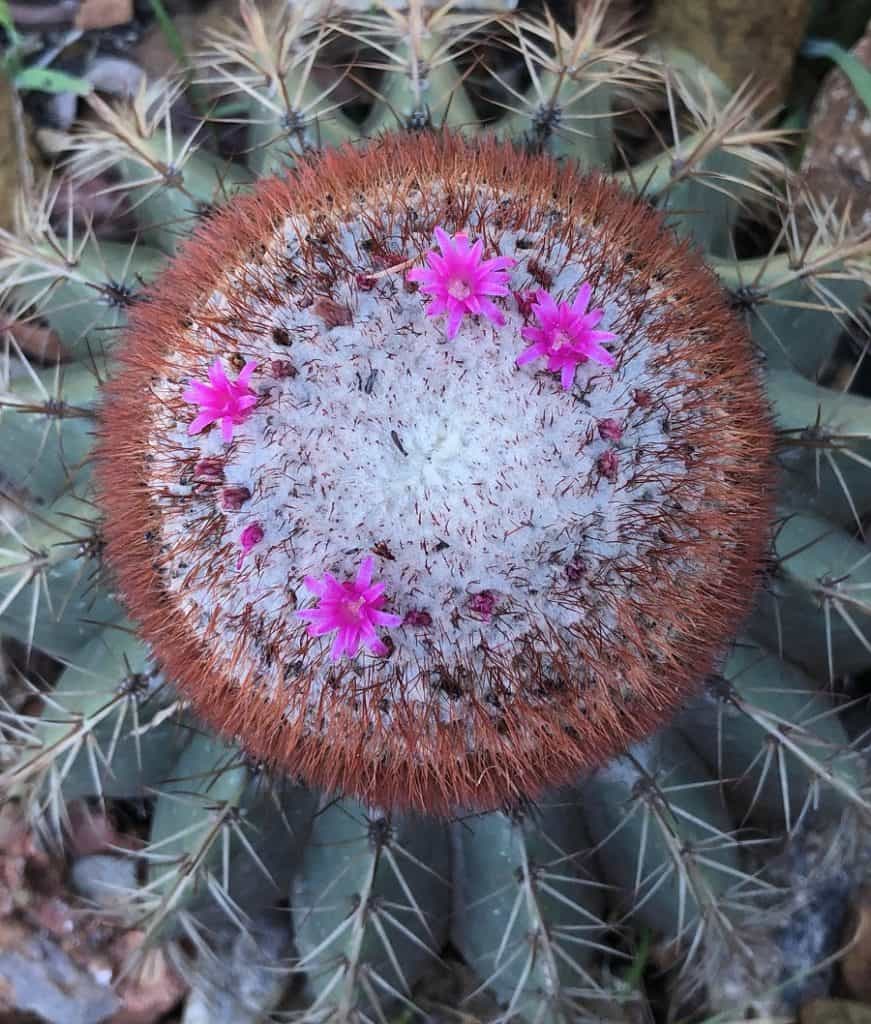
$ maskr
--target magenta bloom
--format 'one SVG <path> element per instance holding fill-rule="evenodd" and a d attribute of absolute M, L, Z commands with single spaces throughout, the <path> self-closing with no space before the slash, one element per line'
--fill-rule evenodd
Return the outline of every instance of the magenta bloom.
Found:
<path fill-rule="evenodd" d="M 260 523 L 256 522 L 247 526 L 242 532 L 239 539 L 241 550 L 237 560 L 236 568 L 240 569 L 245 558 L 255 546 L 261 542 L 264 536 L 264 531 Z"/>
<path fill-rule="evenodd" d="M 241 424 L 257 401 L 257 396 L 248 383 L 258 363 L 252 361 L 246 362 L 236 381 L 229 380 L 218 358 L 208 370 L 209 384 L 197 381 L 191 382 L 183 395 L 184 401 L 200 405 L 200 412 L 188 427 L 188 435 L 197 434 L 213 422 L 220 421 L 223 440 L 228 444 L 232 439 L 234 425 Z"/>
<path fill-rule="evenodd" d="M 599 343 L 616 338 L 614 333 L 593 330 L 605 314 L 603 309 L 587 310 L 592 288 L 586 281 L 580 288 L 577 296 L 572 304 L 564 302 L 557 304 L 547 291 L 538 290 L 532 310 L 540 326 L 523 327 L 521 335 L 533 343 L 518 356 L 517 365 L 523 365 L 539 357 L 548 357 L 548 371 L 561 371 L 561 380 L 564 390 L 572 387 L 577 366 L 590 358 L 608 367 L 615 366 L 615 358 Z"/>
<path fill-rule="evenodd" d="M 384 602 L 385 583 L 371 583 L 374 561 L 370 555 L 361 564 L 355 581 L 341 583 L 327 572 L 321 580 L 306 576 L 305 587 L 320 598 L 320 607 L 298 611 L 295 615 L 310 622 L 308 632 L 311 637 L 338 631 L 330 653 L 333 661 L 338 660 L 345 654 L 354 658 L 362 644 L 375 655 L 387 654 L 387 647 L 379 638 L 375 630 L 376 625 L 394 627 L 401 625 L 404 618 L 400 615 L 390 614 L 379 610 Z"/>
<path fill-rule="evenodd" d="M 470 249 L 466 233 L 460 233 L 451 238 L 442 228 L 436 227 L 433 232 L 443 254 L 430 251 L 426 257 L 429 269 L 416 268 L 408 272 L 407 279 L 421 282 L 421 289 L 432 297 L 426 311 L 429 316 L 448 314 L 447 339 L 456 337 L 462 317 L 467 313 L 485 315 L 493 324 L 502 325 L 505 321 L 504 315 L 487 296 L 503 296 L 508 294 L 506 270 L 516 262 L 508 256 L 482 261 L 483 242 L 478 239 Z"/>

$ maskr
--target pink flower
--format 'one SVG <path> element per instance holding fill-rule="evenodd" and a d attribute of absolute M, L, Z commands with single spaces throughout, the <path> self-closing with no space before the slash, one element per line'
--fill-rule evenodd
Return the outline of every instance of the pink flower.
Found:
<path fill-rule="evenodd" d="M 448 314 L 447 339 L 456 337 L 461 320 L 466 313 L 483 315 L 498 326 L 505 323 L 504 315 L 486 296 L 503 296 L 508 294 L 506 269 L 514 265 L 515 261 L 509 257 L 500 257 L 482 261 L 483 243 L 479 238 L 470 249 L 467 235 L 461 232 L 452 238 L 442 229 L 436 226 L 434 233 L 442 254 L 431 251 L 427 254 L 428 269 L 416 268 L 407 273 L 407 280 L 420 281 L 422 290 L 430 295 L 431 299 L 426 311 L 429 316 Z"/>
<path fill-rule="evenodd" d="M 216 359 L 208 371 L 209 384 L 192 381 L 182 396 L 186 402 L 199 404 L 200 412 L 188 427 L 188 435 L 197 434 L 213 422 L 220 421 L 223 440 L 227 443 L 232 442 L 233 426 L 244 422 L 250 410 L 257 403 L 257 396 L 249 386 L 248 382 L 257 365 L 254 361 L 246 362 L 236 381 L 229 381 L 220 360 Z"/>
<path fill-rule="evenodd" d="M 240 569 L 245 558 L 255 546 L 261 542 L 264 536 L 264 531 L 260 523 L 256 522 L 245 527 L 240 536 L 239 541 L 241 551 L 237 560 L 236 568 Z"/>
<path fill-rule="evenodd" d="M 376 625 L 394 627 L 402 624 L 404 617 L 379 611 L 384 601 L 385 583 L 371 583 L 374 561 L 371 556 L 363 560 L 354 582 L 340 582 L 328 572 L 320 579 L 305 577 L 306 588 L 320 598 L 319 608 L 302 610 L 296 613 L 298 617 L 309 621 L 308 634 L 315 637 L 338 630 L 331 652 L 332 661 L 339 660 L 344 654 L 354 658 L 362 644 L 375 655 L 386 655 L 388 648 L 379 638 L 375 630 Z"/>
<path fill-rule="evenodd" d="M 585 281 L 572 304 L 564 302 L 557 304 L 547 291 L 538 290 L 533 311 L 540 326 L 523 328 L 521 333 L 524 338 L 533 342 L 517 359 L 517 365 L 523 365 L 537 358 L 547 356 L 549 371 L 561 371 L 561 380 L 564 390 L 572 387 L 577 366 L 590 358 L 608 367 L 615 366 L 615 358 L 599 343 L 616 338 L 615 333 L 593 330 L 605 314 L 603 309 L 587 310 L 592 288 Z"/>

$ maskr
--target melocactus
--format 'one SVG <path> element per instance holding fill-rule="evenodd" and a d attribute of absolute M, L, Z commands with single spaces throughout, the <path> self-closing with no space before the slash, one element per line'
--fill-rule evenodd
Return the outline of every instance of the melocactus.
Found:
<path fill-rule="evenodd" d="M 696 251 L 663 226 L 662 216 L 609 181 L 493 141 L 472 144 L 445 136 L 395 136 L 310 156 L 285 177 L 268 179 L 208 218 L 135 309 L 106 394 L 97 455 L 108 551 L 122 593 L 156 656 L 204 718 L 260 759 L 310 781 L 378 804 L 445 812 L 456 806 L 490 807 L 533 795 L 605 760 L 657 727 L 709 671 L 747 611 L 766 545 L 771 501 L 773 434 L 749 336 Z"/>

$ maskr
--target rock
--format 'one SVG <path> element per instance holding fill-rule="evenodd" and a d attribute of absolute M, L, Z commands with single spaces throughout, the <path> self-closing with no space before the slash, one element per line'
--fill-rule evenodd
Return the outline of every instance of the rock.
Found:
<path fill-rule="evenodd" d="M 98 1024 L 109 1019 L 120 1005 L 118 998 L 109 988 L 99 982 L 86 970 L 78 965 L 53 941 L 42 935 L 33 935 L 7 921 L 0 932 L 0 1007 L 24 1013 L 33 1013 L 48 1024 Z"/>
<path fill-rule="evenodd" d="M 39 847 L 21 808 L 10 802 L 0 807 L 0 922 L 5 915 L 38 907 L 43 899 L 54 899 L 61 890 L 59 868 Z M 28 885 L 28 877 L 39 882 L 40 892 L 34 891 L 34 885 Z"/>
<path fill-rule="evenodd" d="M 95 854 L 80 858 L 73 864 L 71 872 L 71 882 L 74 889 L 81 895 L 95 904 L 108 909 L 116 909 L 130 902 L 132 895 L 138 890 L 136 864 L 132 859 L 115 855 Z"/>
<path fill-rule="evenodd" d="M 259 1024 L 277 1006 L 283 995 L 289 979 L 289 972 L 282 969 L 290 951 L 290 936 L 287 921 L 279 916 L 257 918 L 249 932 L 237 935 L 231 942 L 223 944 L 227 951 L 218 946 L 214 963 L 220 970 L 217 974 L 204 968 L 194 981 L 181 1024 L 213 1024 L 217 1021 L 231 1021 L 235 1024 Z"/>
<path fill-rule="evenodd" d="M 96 91 L 124 98 L 132 98 L 146 78 L 144 71 L 131 61 L 121 58 L 100 55 L 95 58 L 89 65 L 81 77 L 92 85 Z M 48 106 L 49 117 L 55 131 L 66 132 L 73 124 L 79 114 L 78 97 L 70 92 L 60 92 L 51 97 Z"/>
<path fill-rule="evenodd" d="M 818 206 L 834 202 L 834 214 L 839 217 L 848 212 L 855 227 L 865 229 L 871 227 L 871 115 L 843 72 L 834 67 L 825 77 L 813 105 L 808 128 L 808 135 L 800 169 L 801 176 Z M 871 68 L 871 23 L 852 52 L 862 63 Z M 809 238 L 813 232 L 813 220 L 807 208 L 799 210 L 801 234 Z"/>
<path fill-rule="evenodd" d="M 127 59 L 100 55 L 94 59 L 85 71 L 83 77 L 92 84 L 96 91 L 127 98 L 135 96 L 145 79 L 145 74 L 139 66 Z"/>

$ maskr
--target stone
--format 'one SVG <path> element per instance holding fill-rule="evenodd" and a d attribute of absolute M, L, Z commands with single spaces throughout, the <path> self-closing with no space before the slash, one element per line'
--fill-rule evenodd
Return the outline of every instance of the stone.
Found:
<path fill-rule="evenodd" d="M 137 888 L 136 865 L 132 859 L 108 854 L 95 854 L 80 858 L 73 864 L 71 872 L 71 881 L 75 890 L 86 899 L 102 907 L 109 908 L 116 908 L 130 902 L 131 897 Z"/>
<path fill-rule="evenodd" d="M 204 967 L 200 977 L 194 980 L 181 1024 L 212 1024 L 217 1021 L 231 1021 L 235 1024 L 259 1024 L 277 1007 L 288 984 L 290 974 L 282 969 L 290 952 L 290 934 L 287 921 L 277 915 L 260 917 L 252 922 L 251 930 L 237 935 L 232 941 L 225 941 L 219 949 L 216 962 L 220 967 L 220 976 L 216 977 Z"/>
<path fill-rule="evenodd" d="M 4 927 L 0 940 L 0 1009 L 7 1007 L 12 1010 L 34 1014 L 49 1024 L 100 1024 L 110 1018 L 120 1006 L 119 1000 L 112 990 L 99 982 L 85 969 L 77 964 L 53 941 L 45 936 L 28 934 L 25 929 L 16 930 L 10 923 Z"/>

